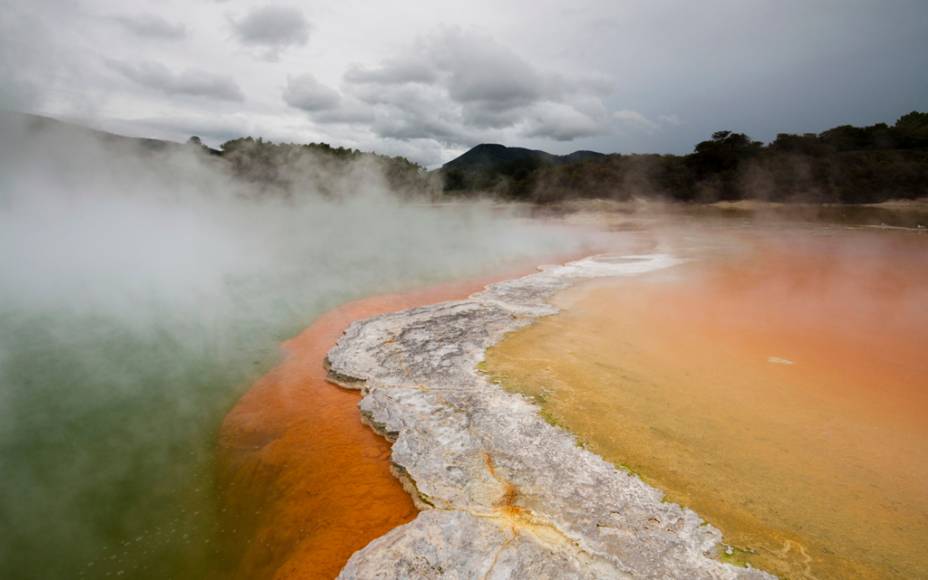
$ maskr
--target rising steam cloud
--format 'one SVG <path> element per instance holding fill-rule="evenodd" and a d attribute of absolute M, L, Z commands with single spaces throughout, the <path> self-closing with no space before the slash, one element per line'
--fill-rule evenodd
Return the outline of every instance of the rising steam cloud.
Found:
<path fill-rule="evenodd" d="M 374 165 L 359 161 L 350 171 L 330 174 L 307 158 L 294 174 L 314 179 L 296 179 L 284 195 L 257 194 L 257 185 L 232 177 L 219 161 L 193 146 L 153 150 L 131 141 L 107 140 L 74 128 L 39 128 L 27 117 L 3 115 L 0 145 L 0 471 L 4 474 L 0 489 L 0 577 L 63 577 L 82 569 L 88 578 L 121 571 L 134 577 L 201 576 L 215 554 L 209 541 L 216 521 L 211 513 L 212 441 L 221 416 L 254 378 L 276 360 L 278 341 L 292 335 L 322 311 L 351 298 L 464 275 L 474 275 L 519 259 L 575 251 L 579 242 L 565 231 L 532 223 L 485 204 L 434 206 L 400 200 Z M 320 195 L 320 187 L 341 195 Z"/>

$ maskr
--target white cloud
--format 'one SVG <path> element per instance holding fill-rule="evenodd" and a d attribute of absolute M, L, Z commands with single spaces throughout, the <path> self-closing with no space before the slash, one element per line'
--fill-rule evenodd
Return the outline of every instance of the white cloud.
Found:
<path fill-rule="evenodd" d="M 615 111 L 612 116 L 616 120 L 622 125 L 633 128 L 648 131 L 654 131 L 659 128 L 659 124 L 649 119 L 639 112 L 632 110 L 625 109 L 623 110 Z"/>
<path fill-rule="evenodd" d="M 305 3 L 294 0 L 160 1 L 140 9 L 112 0 L 0 0 L 0 106 L 72 119 L 175 119 L 180 141 L 218 117 L 239 114 L 250 121 L 215 130 L 223 135 L 238 127 L 258 137 L 284 135 L 295 141 L 325 141 L 339 145 L 408 151 L 429 160 L 447 156 L 478 142 L 498 142 L 566 153 L 575 148 L 630 152 L 685 152 L 720 128 L 731 128 L 764 140 L 780 132 L 820 131 L 843 123 L 866 124 L 891 120 L 928 101 L 924 35 L 918 25 L 928 17 L 928 2 L 904 2 L 888 11 L 878 3 L 854 0 L 839 24 L 828 8 L 795 0 L 758 0 L 750 5 L 732 0 L 707 0 L 698 8 L 686 3 L 591 0 L 569 8 L 558 2 L 478 0 L 431 3 L 426 11 L 418 1 Z M 339 96 L 335 106 L 325 90 L 304 94 L 303 107 L 293 107 L 299 93 L 287 83 L 308 73 Z M 866 59 L 841 59 L 848 51 L 867 55 Z M 123 71 L 115 75 L 112 59 L 121 59 Z M 875 91 L 878 86 L 894 86 L 892 93 Z M 801 108 L 790 97 L 803 93 Z M 762 51 L 775 43 L 783 50 Z"/>
<path fill-rule="evenodd" d="M 430 83 L 436 81 L 438 76 L 431 62 L 423 56 L 413 56 L 407 59 L 387 59 L 378 66 L 370 68 L 355 64 L 348 68 L 344 76 L 345 80 L 352 83 L 366 83 L 392 85 L 407 83 Z"/>
<path fill-rule="evenodd" d="M 579 79 L 539 69 L 503 45 L 486 36 L 452 29 L 418 39 L 405 53 L 395 54 L 375 65 L 352 65 L 344 75 L 343 91 L 356 105 L 365 104 L 370 108 L 372 119 L 368 128 L 379 137 L 400 140 L 435 140 L 449 147 L 470 146 L 482 141 L 515 139 L 518 135 L 560 141 L 565 141 L 602 134 L 606 109 L 601 101 L 610 85 L 601 78 L 586 77 Z M 318 122 L 344 122 L 345 115 L 315 118 Z"/>
<path fill-rule="evenodd" d="M 339 104 L 340 98 L 339 93 L 318 81 L 313 75 L 307 73 L 299 76 L 290 78 L 284 91 L 283 96 L 285 102 L 292 107 L 308 112 L 324 111 L 334 109 Z"/>
<path fill-rule="evenodd" d="M 272 5 L 256 7 L 238 20 L 233 21 L 233 27 L 237 37 L 243 44 L 255 46 L 266 49 L 265 56 L 275 60 L 283 48 L 303 46 L 308 42 L 311 25 L 300 10 L 294 6 Z"/>
<path fill-rule="evenodd" d="M 214 98 L 222 100 L 237 101 L 244 101 L 244 96 L 238 84 L 230 77 L 219 75 L 206 71 L 190 69 L 175 73 L 162 64 L 148 61 L 139 63 L 134 65 L 120 61 L 110 61 L 110 66 L 125 77 L 146 88 L 171 95 L 183 95 Z"/>
<path fill-rule="evenodd" d="M 184 38 L 187 34 L 186 26 L 180 23 L 171 22 L 159 16 L 151 14 L 139 14 L 137 15 L 122 15 L 114 16 L 113 19 L 129 31 L 139 36 L 166 39 L 179 39 Z"/>
<path fill-rule="evenodd" d="M 511 108 L 536 102 L 546 96 L 545 78 L 533 66 L 510 50 L 492 39 L 451 30 L 427 41 L 423 49 L 433 57 L 433 66 L 446 72 L 445 85 L 452 101 L 485 106 L 497 110 Z"/>
<path fill-rule="evenodd" d="M 601 120 L 600 116 L 586 114 L 573 107 L 555 103 L 545 103 L 536 107 L 535 116 L 528 122 L 528 126 L 524 134 L 530 137 L 543 137 L 553 139 L 557 141 L 571 141 L 579 138 L 600 135 L 607 132 L 608 128 Z"/>

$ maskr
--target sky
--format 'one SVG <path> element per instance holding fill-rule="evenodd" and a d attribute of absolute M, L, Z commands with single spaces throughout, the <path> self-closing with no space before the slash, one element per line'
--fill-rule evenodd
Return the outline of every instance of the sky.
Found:
<path fill-rule="evenodd" d="M 890 123 L 911 110 L 928 110 L 928 7 L 926 0 L 601 0 L 334 1 L 168 0 L 0 0 L 0 109 L 42 114 L 123 134 L 183 141 L 196 134 L 211 146 L 244 135 L 289 142 L 323 142 L 406 157 L 432 168 L 478 144 L 490 142 L 566 153 L 581 149 L 627 153 L 684 153 L 719 129 L 736 130 L 767 142 L 781 132 L 817 132 L 842 124 Z"/>

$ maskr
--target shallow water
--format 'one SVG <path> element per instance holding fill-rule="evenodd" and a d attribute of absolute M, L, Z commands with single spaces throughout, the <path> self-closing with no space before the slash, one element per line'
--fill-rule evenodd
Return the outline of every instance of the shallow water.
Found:
<path fill-rule="evenodd" d="M 227 528 L 237 525 L 238 533 L 230 538 L 234 571 L 230 578 L 334 578 L 355 551 L 397 526 L 412 520 L 417 512 L 409 495 L 391 471 L 390 444 L 363 423 L 357 406 L 361 392 L 340 388 L 328 382 L 324 361 L 328 351 L 351 322 L 380 314 L 447 300 L 463 298 L 502 277 L 477 279 L 398 294 L 380 295 L 348 303 L 320 317 L 309 328 L 284 344 L 286 359 L 257 382 L 225 418 L 221 431 L 219 453 L 220 491 Z M 510 272 L 506 277 L 528 274 L 532 269 Z"/>
<path fill-rule="evenodd" d="M 30 222 L 15 206 L 0 208 L 0 253 L 0 511 L 0 577 L 23 579 L 128 577 L 135 578 L 228 578 L 238 563 L 238 544 L 228 538 L 245 537 L 243 528 L 218 501 L 215 454 L 217 433 L 224 416 L 252 383 L 281 359 L 280 341 L 297 334 L 323 312 L 352 299 L 505 269 L 531 256 L 548 255 L 579 245 L 573 233 L 470 206 L 435 208 L 366 200 L 337 204 L 318 201 L 293 207 L 264 204 L 205 207 L 199 219 L 185 221 L 194 210 L 183 204 L 138 208 L 130 197 L 124 212 L 111 209 L 118 202 L 68 206 L 65 219 L 46 219 L 49 209 Z"/>
<path fill-rule="evenodd" d="M 928 378 L 928 307 L 928 236 L 913 233 L 780 227 L 772 235 L 723 230 L 676 248 L 692 261 L 661 274 L 578 286 L 555 300 L 564 312 L 511 335 L 489 352 L 484 368 L 507 387 L 537 398 L 547 418 L 573 431 L 589 448 L 667 492 L 669 499 L 691 507 L 724 532 L 726 542 L 738 549 L 722 557 L 760 567 L 790 578 L 912 578 L 928 576 Z"/>

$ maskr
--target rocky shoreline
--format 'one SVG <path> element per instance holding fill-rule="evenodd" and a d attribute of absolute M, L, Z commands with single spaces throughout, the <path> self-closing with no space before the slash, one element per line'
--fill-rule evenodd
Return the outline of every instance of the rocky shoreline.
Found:
<path fill-rule="evenodd" d="M 773 578 L 765 572 L 729 565 L 716 559 L 721 549 L 721 533 L 690 510 L 663 501 L 662 493 L 579 446 L 571 434 L 546 422 L 530 401 L 489 382 L 477 369 L 486 349 L 500 340 L 504 334 L 558 311 L 547 302 L 555 293 L 585 278 L 634 275 L 672 266 L 678 261 L 666 254 L 630 256 L 595 256 L 494 285 L 464 300 L 441 303 L 380 316 L 352 324 L 327 356 L 330 380 L 345 387 L 362 390 L 361 412 L 368 424 L 392 441 L 393 468 L 422 510 L 415 520 L 395 529 L 353 554 L 339 578 L 726 578 Z"/>

